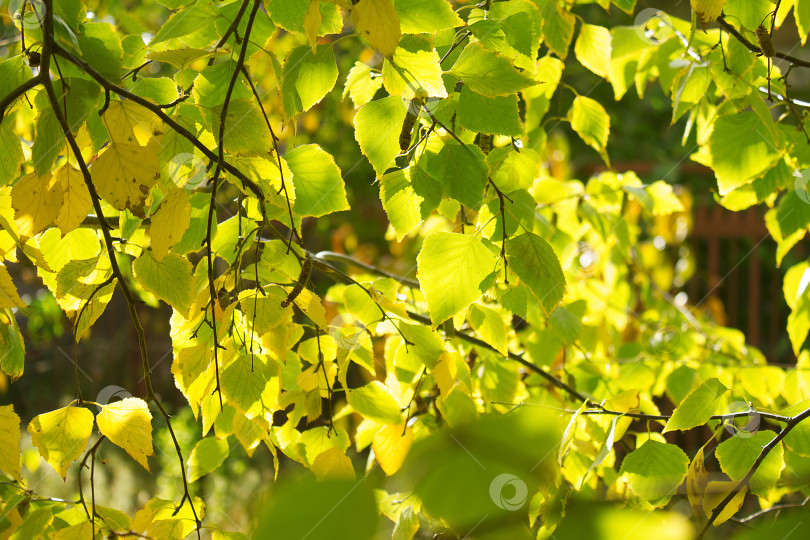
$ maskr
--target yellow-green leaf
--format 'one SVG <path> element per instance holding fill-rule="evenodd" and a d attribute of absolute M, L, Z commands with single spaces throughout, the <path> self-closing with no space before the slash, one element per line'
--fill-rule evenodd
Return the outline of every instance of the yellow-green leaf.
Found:
<path fill-rule="evenodd" d="M 373 437 L 372 446 L 377 460 L 386 475 L 390 476 L 397 472 L 401 467 L 408 453 L 413 442 L 413 432 L 410 427 L 406 427 L 401 424 L 392 424 L 384 427 L 377 432 Z"/>
<path fill-rule="evenodd" d="M 354 411 L 366 418 L 380 423 L 389 424 L 398 424 L 402 421 L 400 408 L 397 402 L 386 386 L 382 383 L 378 381 L 372 381 L 364 386 L 354 389 L 347 390 L 347 395 L 348 401 Z"/>
<path fill-rule="evenodd" d="M 418 268 L 417 274 L 427 300 L 432 322 L 435 327 L 476 301 L 488 290 L 492 283 L 491 277 L 496 268 L 496 257 L 477 236 L 445 232 L 436 232 L 426 238 L 417 258 Z"/>
<path fill-rule="evenodd" d="M 168 255 L 158 262 L 150 252 L 145 252 L 133 262 L 133 274 L 137 281 L 148 291 L 154 294 L 185 316 L 187 316 L 192 302 L 192 290 L 194 279 L 191 273 L 191 265 L 188 260 L 175 254 Z"/>
<path fill-rule="evenodd" d="M 351 460 L 339 447 L 335 446 L 319 454 L 314 461 L 311 468 L 316 475 L 319 481 L 326 479 L 339 480 L 353 480 L 356 478 L 354 469 Z"/>
<path fill-rule="evenodd" d="M 606 77 L 610 67 L 611 51 L 611 35 L 609 30 L 605 27 L 587 24 L 583 24 L 582 26 L 574 48 L 577 59 L 583 66 L 600 76 Z"/>
<path fill-rule="evenodd" d="M 112 101 L 103 116 L 103 122 L 113 143 L 120 144 L 136 144 L 144 147 L 152 140 L 155 132 L 161 124 L 160 119 L 150 111 L 130 100 L 124 101 Z"/>
<path fill-rule="evenodd" d="M 122 400 L 104 405 L 97 418 L 99 431 L 115 444 L 123 449 L 149 472 L 149 467 L 146 456 L 154 455 L 152 443 L 152 429 L 151 422 L 152 416 L 145 401 L 138 398 L 127 398 Z"/>
<path fill-rule="evenodd" d="M 53 222 L 59 214 L 63 199 L 63 193 L 61 185 L 51 173 L 47 173 L 43 176 L 31 173 L 18 180 L 11 192 L 12 203 L 15 213 L 15 219 L 21 237 L 30 237 L 35 235 Z"/>
<path fill-rule="evenodd" d="M 353 6 L 351 15 L 353 23 L 357 29 L 368 41 L 372 47 L 388 58 L 393 57 L 401 36 L 399 16 L 390 0 L 360 0 Z"/>
<path fill-rule="evenodd" d="M 189 227 L 191 214 L 191 206 L 186 189 L 177 189 L 170 192 L 164 199 L 159 208 L 152 217 L 150 231 L 152 251 L 155 258 L 159 263 L 167 255 L 170 248 L 179 242 Z"/>
<path fill-rule="evenodd" d="M 158 155 L 160 146 L 156 139 L 151 139 L 147 145 L 117 143 L 109 146 L 93 164 L 92 169 L 95 185 L 99 195 L 109 202 L 116 210 L 128 209 L 138 216 L 143 216 L 143 208 L 144 202 L 160 175 L 160 166 Z"/>
<path fill-rule="evenodd" d="M 318 32 L 323 18 L 320 9 L 320 0 L 310 0 L 309 6 L 304 17 L 303 26 L 307 39 L 314 53 L 316 52 Z"/>
<path fill-rule="evenodd" d="M 0 471 L 10 475 L 17 480 L 21 480 L 20 473 L 21 469 L 21 465 L 20 461 L 21 455 L 20 443 L 21 439 L 20 426 L 20 419 L 13 409 L 13 405 L 0 406 Z"/>
<path fill-rule="evenodd" d="M 4 265 L 0 263 L 0 308 L 14 308 L 12 307 L 23 308 L 27 306 L 20 297 L 8 271 Z"/>
<path fill-rule="evenodd" d="M 606 149 L 610 128 L 610 117 L 600 103 L 590 98 L 578 95 L 574 100 L 568 118 L 574 131 L 590 146 L 599 152 L 608 164 Z"/>
<path fill-rule="evenodd" d="M 91 434 L 94 422 L 93 414 L 87 409 L 73 406 L 69 406 L 54 411 L 36 416 L 28 426 L 28 430 L 31 435 L 33 444 L 38 447 L 42 456 L 57 472 L 65 480 L 69 464 L 81 457 Z"/>
<path fill-rule="evenodd" d="M 221 440 L 214 437 L 208 437 L 197 442 L 189 457 L 187 466 L 188 476 L 188 482 L 193 483 L 198 479 L 218 469 L 229 455 L 229 444 L 227 438 Z"/>
<path fill-rule="evenodd" d="M 702 506 L 706 517 L 710 517 L 716 507 L 736 486 L 738 482 L 720 481 L 710 481 L 706 487 L 706 492 L 702 500 Z M 734 516 L 743 504 L 747 489 L 744 488 L 737 492 L 714 521 L 712 525 L 717 526 Z"/>
<path fill-rule="evenodd" d="M 61 187 L 63 195 L 62 205 L 57 216 L 54 220 L 54 224 L 60 229 L 63 235 L 71 231 L 80 225 L 92 208 L 92 201 L 81 172 L 70 164 L 66 164 L 56 172 L 55 176 Z"/>
<path fill-rule="evenodd" d="M 722 13 L 726 0 L 691 0 L 690 2 L 692 8 L 700 18 L 702 23 L 705 25 L 716 20 L 718 16 Z"/>

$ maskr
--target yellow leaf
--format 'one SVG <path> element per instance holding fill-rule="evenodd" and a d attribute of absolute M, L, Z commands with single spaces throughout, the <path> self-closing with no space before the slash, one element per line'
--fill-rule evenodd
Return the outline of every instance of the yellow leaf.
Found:
<path fill-rule="evenodd" d="M 379 430 L 373 437 L 372 446 L 377 460 L 386 475 L 391 476 L 399 470 L 403 463 L 409 451 L 413 441 L 413 433 L 410 427 L 406 427 L 403 431 L 403 424 L 397 425 L 388 425 Z"/>
<path fill-rule="evenodd" d="M 401 34 L 399 17 L 390 0 L 359 0 L 352 9 L 352 20 L 356 28 L 368 41 L 372 47 L 388 58 L 392 58 L 399 43 Z"/>
<path fill-rule="evenodd" d="M 97 418 L 99 431 L 115 444 L 123 449 L 149 472 L 147 456 L 154 455 L 152 443 L 152 429 L 151 422 L 152 416 L 145 401 L 138 398 L 128 398 L 102 406 L 103 407 Z"/>
<path fill-rule="evenodd" d="M 708 480 L 708 474 L 704 465 L 704 457 L 703 448 L 700 448 L 690 464 L 687 475 L 686 484 L 688 499 L 694 514 L 698 517 L 702 504 L 702 500 L 706 491 Z"/>
<path fill-rule="evenodd" d="M 137 144 L 112 144 L 94 163 L 92 169 L 96 188 L 100 196 L 107 200 L 116 210 L 123 210 L 127 208 L 139 217 L 144 217 L 143 204 L 159 177 L 160 166 L 158 158 L 159 146 L 158 141 L 154 139 L 146 146 L 141 146 Z"/>
<path fill-rule="evenodd" d="M 0 264 L 0 308 L 9 308 L 14 307 L 23 308 L 27 306 L 20 297 L 9 273 L 4 265 Z"/>
<path fill-rule="evenodd" d="M 326 312 L 320 298 L 315 293 L 305 287 L 294 300 L 295 305 L 299 307 L 310 319 L 313 322 L 323 330 L 328 329 L 328 324 L 326 321 Z"/>
<path fill-rule="evenodd" d="M 109 134 L 111 141 L 116 144 L 136 144 L 144 147 L 151 141 L 162 122 L 157 116 L 143 107 L 131 101 L 112 101 L 103 116 L 103 122 Z"/>
<path fill-rule="evenodd" d="M 167 254 L 170 248 L 180 241 L 190 225 L 191 206 L 186 189 L 176 189 L 168 194 L 161 203 L 159 208 L 152 217 L 149 231 L 153 255 L 157 261 L 162 261 Z"/>
<path fill-rule="evenodd" d="M 22 177 L 12 188 L 12 204 L 15 211 L 15 220 L 18 227 L 20 236 L 29 237 L 36 235 L 53 222 L 58 215 L 63 201 L 63 194 L 61 186 L 50 172 L 41 177 L 33 173 Z"/>
<path fill-rule="evenodd" d="M 20 428 L 20 417 L 14 412 L 12 404 L 7 406 L 0 406 L 0 470 L 18 480 L 21 480 L 20 473 L 21 469 L 20 460 L 21 456 L 20 443 L 21 439 Z"/>
<path fill-rule="evenodd" d="M 92 208 L 92 203 L 90 195 L 80 170 L 67 163 L 54 174 L 63 192 L 63 200 L 61 208 L 57 216 L 54 220 L 54 224 L 61 230 L 63 236 L 80 225 Z"/>
<path fill-rule="evenodd" d="M 332 447 L 318 455 L 314 461 L 311 468 L 316 475 L 319 481 L 326 479 L 334 479 L 338 480 L 342 479 L 355 480 L 355 472 L 350 458 L 344 454 L 340 448 L 336 447 Z"/>
<path fill-rule="evenodd" d="M 457 367 L 455 357 L 450 353 L 444 351 L 441 355 L 432 370 L 435 379 L 439 387 L 442 396 L 447 396 L 453 389 L 455 385 L 457 372 Z"/>
<path fill-rule="evenodd" d="M 716 20 L 723 10 L 726 0 L 691 0 L 691 6 L 700 18 L 702 23 L 705 25 Z"/>
<path fill-rule="evenodd" d="M 314 54 L 316 53 L 318 32 L 322 22 L 322 15 L 320 9 L 320 0 L 310 0 L 309 6 L 305 15 L 303 25 L 306 36 L 309 43 L 312 48 Z"/>
<path fill-rule="evenodd" d="M 709 517 L 715 508 L 736 486 L 739 483 L 735 481 L 713 481 L 708 483 L 702 505 L 706 516 Z M 718 526 L 732 517 L 742 506 L 748 488 L 740 490 L 731 500 L 713 523 L 714 526 Z"/>
<path fill-rule="evenodd" d="M 51 412 L 39 415 L 33 419 L 28 426 L 28 430 L 32 437 L 32 442 L 39 450 L 44 459 L 65 479 L 69 465 L 80 457 L 92 432 L 93 424 L 93 413 L 82 407 L 68 406 Z"/>

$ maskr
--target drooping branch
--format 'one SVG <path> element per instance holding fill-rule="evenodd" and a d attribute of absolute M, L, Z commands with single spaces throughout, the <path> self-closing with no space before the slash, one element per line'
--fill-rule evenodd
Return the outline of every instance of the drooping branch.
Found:
<path fill-rule="evenodd" d="M 241 73 L 241 68 L 244 64 L 249 43 L 249 36 L 252 29 L 256 14 L 260 5 L 260 0 L 254 0 L 253 7 L 248 20 L 246 30 L 236 67 L 232 75 L 227 88 L 222 109 L 220 113 L 220 127 L 218 135 L 218 154 L 212 182 L 212 189 L 209 204 L 206 236 L 207 254 L 206 253 L 211 316 L 211 326 L 213 333 L 214 346 L 213 350 L 217 391 L 221 410 L 224 409 L 220 379 L 218 353 L 220 346 L 217 333 L 216 308 L 218 301 L 216 293 L 213 263 L 213 253 L 212 230 L 216 214 L 215 210 L 218 185 L 224 162 L 224 145 L 227 115 L 236 81 Z M 250 0 L 243 0 L 243 5 L 247 5 Z"/>
<path fill-rule="evenodd" d="M 108 226 L 102 226 L 101 230 L 113 274 L 126 299 L 131 320 L 137 335 L 144 373 L 144 379 L 147 391 L 147 400 L 155 403 L 165 420 L 179 458 L 185 492 L 181 506 L 187 498 L 195 519 L 197 537 L 201 538 L 200 530 L 201 524 L 188 489 L 188 483 L 185 470 L 185 463 L 180 446 L 170 422 L 170 417 L 154 392 L 151 379 L 151 371 L 146 344 L 145 333 L 136 309 L 137 302 L 117 262 L 113 240 Z M 103 216 L 100 198 L 94 186 L 90 172 L 66 118 L 62 113 L 53 84 L 49 76 L 50 60 L 55 51 L 54 30 L 53 0 L 45 0 L 46 11 L 43 26 L 43 43 L 41 57 L 42 83 L 46 91 L 50 105 L 76 160 L 89 193 L 94 210 L 98 216 Z"/>
<path fill-rule="evenodd" d="M 741 490 L 745 489 L 751 479 L 762 463 L 769 454 L 797 425 L 810 416 L 810 407 L 787 420 L 785 427 L 768 443 L 763 447 L 752 466 L 747 473 L 727 495 L 714 509 L 711 515 L 702 529 L 696 537 L 696 540 L 701 540 L 708 530 L 730 502 Z"/>
<path fill-rule="evenodd" d="M 214 162 L 219 162 L 218 153 L 213 151 L 206 146 L 193 134 L 169 116 L 160 106 L 145 99 L 111 82 L 102 75 L 83 59 L 77 57 L 55 44 L 54 49 L 55 53 L 65 58 L 85 72 L 100 84 L 104 89 L 117 94 L 121 97 L 129 99 L 148 110 L 157 116 L 167 125 L 181 136 L 188 140 L 210 160 Z M 260 187 L 243 173 L 238 168 L 223 160 L 222 168 L 234 176 L 259 199 L 263 200 L 264 195 Z"/>

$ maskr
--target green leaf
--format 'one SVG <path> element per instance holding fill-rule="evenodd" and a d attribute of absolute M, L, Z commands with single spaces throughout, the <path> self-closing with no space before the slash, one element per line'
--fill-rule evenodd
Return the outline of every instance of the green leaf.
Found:
<path fill-rule="evenodd" d="M 719 404 L 718 399 L 728 389 L 715 378 L 711 378 L 692 391 L 676 408 L 667 423 L 663 431 L 688 430 L 706 423 L 716 413 Z"/>
<path fill-rule="evenodd" d="M 398 241 L 423 222 L 440 204 L 442 192 L 442 186 L 434 179 L 426 174 L 418 167 L 413 166 L 408 168 L 395 170 L 382 176 L 380 180 L 380 198 L 389 220 L 396 234 Z"/>
<path fill-rule="evenodd" d="M 350 538 L 358 540 L 370 540 L 374 538 L 379 517 L 372 483 L 337 480 L 316 481 L 311 475 L 280 483 L 274 490 L 274 494 L 262 512 L 257 529 L 252 536 L 256 538 L 274 538 L 283 530 L 283 535 L 289 538 L 305 538 L 309 540 L 331 540 L 335 538 Z"/>
<path fill-rule="evenodd" d="M 162 26 L 150 43 L 151 47 L 168 40 L 184 36 L 197 31 L 210 25 L 219 17 L 219 11 L 215 3 L 199 0 L 192 6 L 183 8 L 172 15 Z"/>
<path fill-rule="evenodd" d="M 35 170 L 39 176 L 43 176 L 49 172 L 56 158 L 64 148 L 64 135 L 61 127 L 52 109 L 48 108 L 40 114 L 37 120 L 36 127 L 36 136 L 31 151 L 31 157 Z"/>
<path fill-rule="evenodd" d="M 518 99 L 516 94 L 491 98 L 480 95 L 464 86 L 461 91 L 457 109 L 458 121 L 461 126 L 472 131 L 490 134 L 497 134 L 518 137 L 522 132 L 522 127 L 520 122 L 518 106 Z"/>
<path fill-rule="evenodd" d="M 159 263 L 150 252 L 145 252 L 133 262 L 133 273 L 136 280 L 148 291 L 167 303 L 186 317 L 188 316 L 192 301 L 192 290 L 194 279 L 191 273 L 191 265 L 188 260 L 175 254 L 169 254 Z"/>
<path fill-rule="evenodd" d="M 82 455 L 92 431 L 94 420 L 93 412 L 81 407 L 69 406 L 47 413 L 41 414 L 35 417 L 28 426 L 28 430 L 31 435 L 33 445 L 40 449 L 40 453 L 47 463 L 53 467 L 61 477 L 65 480 L 68 466 Z"/>
<path fill-rule="evenodd" d="M 269 0 L 265 2 L 268 11 L 274 23 L 280 26 L 289 32 L 304 33 L 304 20 L 311 0 Z M 319 35 L 340 33 L 343 26 L 342 18 L 336 4 L 325 1 L 320 1 L 320 10 L 322 21 L 317 33 Z"/>
<path fill-rule="evenodd" d="M 551 247 L 545 240 L 533 233 L 527 232 L 519 236 L 507 240 L 506 255 L 509 263 L 508 268 L 518 276 L 524 284 L 528 286 L 546 317 L 550 316 L 563 297 L 565 286 L 565 278 L 559 260 Z"/>
<path fill-rule="evenodd" d="M 534 80 L 519 72 L 508 59 L 488 51 L 479 43 L 471 43 L 466 46 L 449 72 L 461 80 L 472 90 L 482 95 L 489 97 L 505 96 L 536 84 Z"/>
<path fill-rule="evenodd" d="M 398 96 L 391 96 L 367 103 L 358 110 L 354 117 L 355 137 L 359 144 L 362 152 L 368 159 L 377 175 L 381 176 L 392 163 L 400 151 L 399 138 L 401 127 L 406 115 L 407 108 L 403 100 Z"/>
<path fill-rule="evenodd" d="M 188 482 L 193 483 L 198 479 L 216 470 L 222 465 L 229 454 L 229 444 L 227 438 L 221 440 L 214 437 L 208 437 L 198 441 L 191 453 L 188 459 L 187 468 Z"/>
<path fill-rule="evenodd" d="M 477 211 L 483 203 L 484 191 L 487 181 L 488 168 L 484 154 L 477 146 L 470 144 L 463 146 L 453 141 L 446 141 L 437 155 L 427 151 L 417 165 L 442 184 L 445 196 L 456 200 L 470 209 Z"/>
<path fill-rule="evenodd" d="M 507 345 L 508 331 L 505 322 L 498 312 L 493 309 L 477 304 L 471 304 L 468 314 L 468 319 L 474 331 L 487 343 L 491 345 L 503 355 L 507 355 Z"/>
<path fill-rule="evenodd" d="M 488 278 L 492 276 L 496 266 L 496 258 L 478 237 L 468 235 L 445 232 L 436 232 L 426 238 L 417 258 L 418 269 L 417 274 L 428 304 L 433 326 L 436 327 L 480 298 L 488 290 L 492 283 Z"/>
<path fill-rule="evenodd" d="M 537 408 L 521 407 L 507 415 L 488 415 L 475 422 L 450 430 L 443 429 L 424 439 L 415 442 L 403 467 L 401 477 L 420 499 L 426 512 L 435 518 L 440 518 L 460 537 L 468 532 L 486 515 L 498 524 L 496 538 L 519 540 L 535 537 L 527 533 L 525 504 L 529 498 L 557 472 L 551 457 L 560 436 L 557 424 L 549 415 L 543 416 Z M 464 395 L 454 390 L 450 395 Z"/>
<path fill-rule="evenodd" d="M 81 25 L 81 32 L 77 37 L 82 59 L 87 62 L 105 77 L 114 83 L 119 83 L 121 76 L 121 68 L 123 53 L 121 42 L 115 27 L 108 23 L 92 23 L 86 22 Z"/>
<path fill-rule="evenodd" d="M 798 33 L 802 46 L 806 44 L 807 37 L 810 32 L 810 0 L 794 0 L 794 15 L 796 22 Z"/>
<path fill-rule="evenodd" d="M 300 145 L 286 154 L 284 158 L 293 173 L 293 183 L 295 187 L 295 203 L 293 209 L 296 215 L 303 217 L 308 216 L 318 217 L 338 211 L 349 210 L 349 206 L 341 173 L 332 156 L 316 144 Z"/>
<path fill-rule="evenodd" d="M 560 59 L 565 60 L 573 35 L 576 19 L 573 15 L 564 9 L 557 6 L 556 3 L 549 2 L 545 8 L 542 31 L 545 43 Z"/>
<path fill-rule="evenodd" d="M 606 77 L 610 66 L 611 54 L 611 36 L 610 32 L 607 28 L 599 26 L 587 24 L 582 24 L 575 46 L 575 54 L 578 61 L 585 67 L 594 73 L 602 77 Z"/>
<path fill-rule="evenodd" d="M 610 117 L 600 103 L 590 98 L 578 95 L 574 100 L 568 116 L 572 128 L 583 140 L 587 144 L 599 152 L 605 161 L 609 163 L 607 156 L 606 149 L 610 128 Z"/>
<path fill-rule="evenodd" d="M 639 497 L 653 504 L 667 501 L 674 493 L 686 476 L 689 459 L 685 453 L 677 446 L 648 439 L 644 444 L 626 456 L 620 468 L 620 474 L 625 475 L 632 490 Z"/>
<path fill-rule="evenodd" d="M 13 316 L 8 310 L 1 311 L 9 317 L 12 324 L 0 323 L 0 366 L 0 371 L 5 374 L 12 383 L 21 377 L 24 371 L 25 351 L 24 341 L 19 328 Z M 4 266 L 0 265 L 0 281 L 2 281 L 2 274 L 8 275 L 7 271 Z M 0 287 L 0 296 L 4 291 L 4 287 Z"/>
<path fill-rule="evenodd" d="M 784 441 L 785 446 L 791 451 L 804 457 L 810 457 L 810 421 L 807 419 L 799 423 L 785 436 Z M 810 399 L 805 399 L 783 410 L 782 414 L 788 416 L 793 416 L 802 412 L 810 407 Z"/>
<path fill-rule="evenodd" d="M 350 406 L 359 414 L 366 418 L 382 424 L 399 424 L 402 420 L 400 406 L 385 385 L 378 381 L 373 381 L 361 387 L 347 390 L 347 398 Z"/>
<path fill-rule="evenodd" d="M 252 155 L 266 155 L 273 147 L 273 142 L 268 128 L 261 111 L 253 100 L 242 99 L 230 101 L 225 119 L 224 144 L 226 151 L 233 154 Z M 213 127 L 215 137 L 219 138 L 221 128 L 220 121 L 222 107 L 216 107 L 213 111 Z"/>
<path fill-rule="evenodd" d="M 222 106 L 226 95 L 229 82 L 237 63 L 230 61 L 225 61 L 204 68 L 194 79 L 194 87 L 191 94 L 199 105 L 207 108 L 214 109 Z M 252 100 L 252 92 L 247 86 L 247 81 L 241 82 L 238 78 L 231 96 L 232 101 L 243 100 Z"/>
<path fill-rule="evenodd" d="M 442 69 L 439 63 L 439 58 L 438 54 L 429 41 L 421 37 L 415 36 L 404 36 L 398 46 L 391 60 L 385 59 L 383 67 L 383 79 L 385 88 L 390 95 L 399 95 L 404 99 L 412 99 L 416 97 L 425 98 L 429 97 L 444 98 L 448 96 L 442 77 Z"/>
<path fill-rule="evenodd" d="M 222 391 L 228 401 L 241 413 L 250 419 L 276 410 L 278 405 L 279 382 L 276 369 L 259 355 L 251 357 L 250 353 L 244 353 L 235 357 L 224 369 L 221 368 L 221 379 Z"/>
<path fill-rule="evenodd" d="M 711 156 L 711 166 L 715 170 L 720 195 L 724 196 L 734 189 L 751 182 L 754 178 L 763 174 L 780 158 L 781 152 L 776 148 L 776 144 L 755 113 L 746 111 L 717 118 L 707 147 Z M 728 148 L 734 148 L 734 152 L 729 152 Z"/>
<path fill-rule="evenodd" d="M 732 436 L 718 446 L 715 453 L 721 468 L 732 480 L 739 481 L 747 474 L 764 447 L 776 436 L 775 432 L 768 430 L 761 430 L 750 436 Z M 763 495 L 774 486 L 785 466 L 784 457 L 784 449 L 781 443 L 771 450 L 759 466 L 749 482 L 751 491 Z"/>
<path fill-rule="evenodd" d="M 314 54 L 309 46 L 299 47 L 291 51 L 284 65 L 281 82 L 282 104 L 286 116 L 290 118 L 300 113 L 308 110 L 321 101 L 334 86 L 339 76 L 332 45 L 318 45 Z"/>
<path fill-rule="evenodd" d="M 446 0 L 394 0 L 394 6 L 399 16 L 402 33 L 410 33 L 415 34 L 436 32 L 440 30 L 461 26 L 465 23 L 456 15 L 451 6 Z"/>

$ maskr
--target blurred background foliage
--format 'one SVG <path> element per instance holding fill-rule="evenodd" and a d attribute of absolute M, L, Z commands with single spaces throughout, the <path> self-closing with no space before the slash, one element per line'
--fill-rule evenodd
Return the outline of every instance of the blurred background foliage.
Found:
<path fill-rule="evenodd" d="M 649 84 L 643 100 L 631 89 L 621 101 L 615 101 L 610 84 L 581 66 L 571 54 L 566 61 L 563 83 L 551 102 L 551 115 L 564 116 L 576 94 L 562 88 L 566 85 L 603 103 L 612 120 L 608 151 L 615 171 L 636 171 L 645 184 L 661 179 L 675 186 L 686 211 L 643 222 L 644 231 L 637 247 L 640 267 L 649 273 L 655 284 L 682 305 L 696 302 L 710 290 L 700 309 L 703 319 L 748 330 L 753 316 L 783 330 L 788 312 L 780 293 L 757 312 L 751 312 L 742 297 L 730 307 L 729 298 L 745 294 L 745 286 L 728 291 L 728 280 L 712 291 L 716 276 L 709 275 L 708 262 L 711 257 L 734 261 L 730 248 L 691 237 L 699 207 L 716 207 L 712 171 L 688 160 L 696 145 L 694 131 L 684 140 L 685 116 L 673 124 L 670 98 L 657 82 Z M 315 141 L 334 156 L 343 174 L 352 210 L 305 222 L 302 232 L 310 251 L 329 250 L 348 254 L 399 275 L 415 278 L 415 260 L 422 238 L 410 236 L 398 243 L 389 228 L 371 166 L 361 153 L 352 133 L 353 105 L 339 90 L 355 60 L 379 67 L 382 59 L 354 36 L 333 37 L 340 74 L 338 85 L 320 104 L 295 119 L 279 133 L 281 150 Z M 27 260 L 8 266 L 29 306 L 19 319 L 26 341 L 26 372 L 36 375 L 21 378 L 12 387 L 0 373 L 0 403 L 12 403 L 25 424 L 38 412 L 63 406 L 75 396 L 71 326 Z M 149 476 L 113 444 L 104 446 L 96 472 L 96 498 L 105 505 L 131 514 L 154 496 L 179 501 L 183 492 L 176 455 L 161 417 L 154 418 L 156 458 L 150 460 L 157 473 Z M 191 485 L 192 494 L 206 494 L 207 522 L 228 530 L 246 530 L 274 475 L 271 455 L 263 446 L 249 459 L 237 444 L 222 467 Z M 142 391 L 143 381 L 135 334 L 129 325 L 124 299 L 119 294 L 77 349 L 83 379 L 90 389 L 110 380 L 125 388 Z M 200 431 L 181 393 L 176 389 L 170 370 L 169 307 L 139 311 L 148 337 L 156 393 L 173 412 L 173 426 L 183 448 L 193 448 Z M 543 168 L 551 179 L 585 181 L 605 168 L 599 155 L 570 130 L 569 124 L 551 119 L 546 126 L 548 139 Z M 146 38 L 168 18 L 170 11 L 152 0 L 107 2 L 85 1 L 89 17 L 116 25 L 128 33 L 143 33 Z M 23 475 L 31 488 L 56 498 L 75 499 L 77 488 L 74 474 L 65 482 L 43 462 L 24 431 Z M 775 244 L 769 239 L 761 240 L 755 228 L 735 249 L 738 256 L 751 250 L 761 263 L 760 286 L 764 292 L 783 276 L 773 265 Z M 584 20 L 607 27 L 633 24 L 633 17 L 614 9 L 609 14 L 596 5 L 581 5 L 576 11 Z M 786 336 L 781 332 L 762 347 L 771 363 L 790 365 L 796 362 Z M 16 51 L 18 31 L 0 6 L 0 58 Z M 278 28 L 270 46 L 280 58 L 301 40 Z M 271 89 L 275 83 L 271 58 L 253 57 L 252 71 L 267 74 L 260 86 Z M 659 7 L 688 19 L 689 2 L 638 2 L 638 8 Z M 666 337 L 653 329 L 641 332 L 639 347 L 667 348 Z M 283 122 L 279 95 L 271 94 L 265 102 L 275 126 Z M 808 100 L 810 88 L 802 81 L 795 82 L 794 97 Z M 160 63 L 145 67 L 148 76 L 161 76 Z M 782 268 L 788 268 L 800 258 L 802 251 L 787 258 Z M 365 457 L 353 454 L 360 470 Z M 618 355 L 633 357 L 632 346 Z"/>

